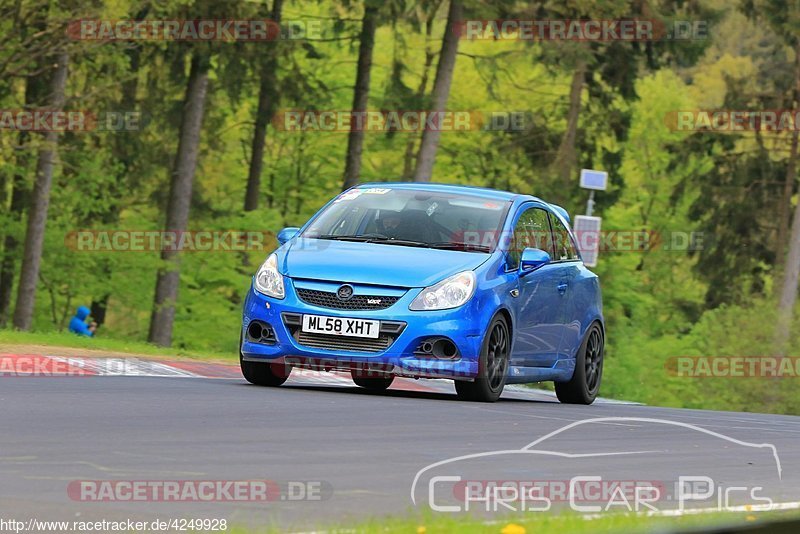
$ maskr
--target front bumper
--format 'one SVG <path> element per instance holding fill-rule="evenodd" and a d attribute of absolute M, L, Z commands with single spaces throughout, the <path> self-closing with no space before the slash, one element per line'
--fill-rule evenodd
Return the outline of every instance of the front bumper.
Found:
<path fill-rule="evenodd" d="M 347 369 L 378 368 L 399 376 L 460 379 L 471 380 L 478 374 L 478 359 L 485 325 L 481 324 L 483 315 L 474 300 L 453 310 L 413 312 L 408 309 L 409 304 L 421 292 L 420 288 L 410 289 L 388 308 L 380 310 L 340 310 L 310 304 L 299 299 L 293 280 L 285 277 L 286 295 L 281 301 L 256 292 L 251 283 L 243 309 L 241 353 L 245 360 L 281 363 L 319 369 Z M 381 320 L 382 332 L 399 331 L 385 349 L 371 352 L 348 350 L 347 343 L 342 343 L 335 349 L 312 347 L 298 340 L 296 321 L 303 313 L 335 317 Z M 441 337 L 450 339 L 458 348 L 458 356 L 452 359 L 438 359 L 414 353 L 425 339 Z M 274 341 L 270 343 L 248 341 L 247 328 L 251 321 L 260 321 L 269 324 L 274 332 Z"/>

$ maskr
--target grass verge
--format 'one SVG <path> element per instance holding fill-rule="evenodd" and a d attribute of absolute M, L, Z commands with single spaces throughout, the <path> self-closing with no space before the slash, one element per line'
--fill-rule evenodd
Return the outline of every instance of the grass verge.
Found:
<path fill-rule="evenodd" d="M 611 513 L 593 517 L 570 513 L 555 514 L 539 513 L 510 517 L 500 521 L 489 521 L 460 515 L 428 514 L 417 517 L 394 517 L 374 519 L 349 525 L 342 524 L 310 529 L 317 533 L 342 534 L 438 534 L 442 533 L 517 534 L 619 534 L 656 532 L 664 534 L 672 532 L 704 532 L 718 529 L 763 526 L 769 530 L 771 523 L 785 521 L 800 521 L 800 511 L 790 511 L 750 513 L 736 512 L 719 512 L 687 515 L 671 517 L 634 514 Z M 286 528 L 267 527 L 256 529 L 233 526 L 229 534 L 253 534 L 287 532 Z"/>

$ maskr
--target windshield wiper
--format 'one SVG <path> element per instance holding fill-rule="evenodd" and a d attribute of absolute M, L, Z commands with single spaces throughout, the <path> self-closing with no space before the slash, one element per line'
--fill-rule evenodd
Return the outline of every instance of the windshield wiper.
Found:
<path fill-rule="evenodd" d="M 437 249 L 454 250 L 472 252 L 491 253 L 491 248 L 486 246 L 468 243 L 450 242 L 439 242 L 427 245 L 431 248 Z"/>
<path fill-rule="evenodd" d="M 372 234 L 365 234 L 362 236 L 357 236 L 367 238 L 368 242 L 402 246 L 425 247 L 429 245 L 424 242 L 411 240 L 399 239 L 376 233 Z"/>
<path fill-rule="evenodd" d="M 403 246 L 426 247 L 430 246 L 427 243 L 418 241 L 400 239 L 392 238 L 382 234 L 374 233 L 373 234 L 351 235 L 340 235 L 326 234 L 316 237 L 319 239 L 326 239 L 344 241 L 348 241 L 385 244 Z"/>
<path fill-rule="evenodd" d="M 491 253 L 491 248 L 486 246 L 468 243 L 450 242 L 441 242 L 429 243 L 418 241 L 393 238 L 379 233 L 368 233 L 370 234 L 350 235 L 323 234 L 316 238 L 321 239 L 373 243 L 429 248 L 436 249 L 486 253 Z"/>
<path fill-rule="evenodd" d="M 318 239 L 334 240 L 347 241 L 352 241 L 363 242 L 370 241 L 371 238 L 364 236 L 344 235 L 325 234 L 315 237 Z"/>

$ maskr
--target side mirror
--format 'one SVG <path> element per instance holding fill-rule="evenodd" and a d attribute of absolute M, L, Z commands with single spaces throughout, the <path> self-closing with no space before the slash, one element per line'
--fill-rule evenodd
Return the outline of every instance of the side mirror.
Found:
<path fill-rule="evenodd" d="M 296 236 L 299 232 L 300 228 L 296 227 L 286 227 L 281 230 L 277 235 L 278 242 L 282 245 Z"/>
<path fill-rule="evenodd" d="M 523 274 L 530 272 L 546 264 L 551 262 L 551 257 L 549 253 L 543 250 L 536 248 L 525 248 L 522 253 L 520 264 L 520 269 Z"/>

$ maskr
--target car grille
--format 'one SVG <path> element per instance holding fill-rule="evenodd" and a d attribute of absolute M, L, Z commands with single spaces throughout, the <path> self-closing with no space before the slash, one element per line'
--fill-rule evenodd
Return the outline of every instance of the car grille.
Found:
<path fill-rule="evenodd" d="M 406 323 L 398 321 L 381 321 L 379 338 L 366 338 L 303 332 L 301 328 L 302 322 L 302 315 L 297 313 L 283 312 L 282 316 L 284 323 L 292 336 L 299 345 L 311 348 L 316 348 L 334 351 L 345 351 L 374 353 L 384 351 L 390 347 L 405 328 Z"/>
<path fill-rule="evenodd" d="M 350 337 L 330 335 L 298 331 L 296 335 L 298 343 L 304 346 L 329 350 L 351 351 L 358 352 L 380 352 L 386 349 L 393 343 L 394 339 L 386 335 L 382 335 L 378 338 L 368 338 Z"/>
<path fill-rule="evenodd" d="M 340 300 L 335 292 L 331 292 L 316 290 L 297 288 L 296 290 L 299 298 L 304 302 L 313 305 L 328 308 L 342 310 L 378 310 L 388 308 L 400 299 L 398 296 L 356 295 L 347 300 Z"/>

